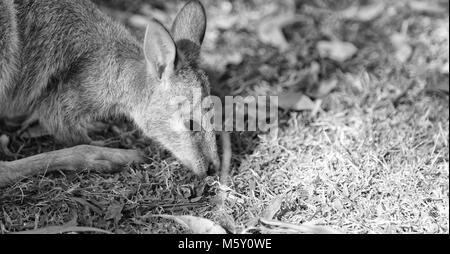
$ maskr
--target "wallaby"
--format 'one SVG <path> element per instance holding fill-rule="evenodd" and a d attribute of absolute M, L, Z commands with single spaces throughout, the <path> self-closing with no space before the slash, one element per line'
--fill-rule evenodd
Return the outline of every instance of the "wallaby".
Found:
<path fill-rule="evenodd" d="M 0 162 L 0 187 L 15 182 L 26 176 L 61 169 L 72 170 L 93 169 L 107 172 L 130 162 L 141 162 L 143 158 L 139 151 L 115 149 L 83 144 L 91 144 L 91 140 L 87 134 L 86 125 L 96 119 L 124 116 L 132 120 L 146 136 L 160 143 L 185 165 L 199 175 L 205 175 L 209 166 L 220 167 L 214 132 L 203 130 L 193 132 L 189 128 L 193 121 L 185 122 L 187 118 L 180 113 L 180 105 L 171 104 L 171 98 L 182 96 L 191 101 L 194 89 L 201 89 L 203 98 L 211 93 L 207 76 L 198 68 L 199 55 L 206 28 L 206 17 L 204 8 L 200 2 L 195 0 L 188 2 L 177 15 L 170 32 L 156 20 L 149 21 L 142 46 L 121 24 L 114 21 L 88 0 L 0 0 L 0 118 L 23 116 L 38 120 L 40 125 L 61 142 L 78 146 L 17 160 Z M 200 107 L 197 102 L 192 108 Z"/>

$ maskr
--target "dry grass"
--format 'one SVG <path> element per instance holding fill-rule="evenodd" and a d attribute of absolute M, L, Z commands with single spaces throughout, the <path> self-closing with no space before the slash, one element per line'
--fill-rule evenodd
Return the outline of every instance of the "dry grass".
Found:
<path fill-rule="evenodd" d="M 235 1 L 237 11 L 222 14 L 226 4 L 213 1 L 206 6 L 211 15 L 209 32 L 205 46 L 205 59 L 232 59 L 242 57 L 243 61 L 226 67 L 224 75 L 217 81 L 222 90 L 236 90 L 246 83 L 240 94 L 264 94 L 285 89 L 289 76 L 308 69 L 314 61 L 322 67 L 316 77 L 307 72 L 298 85 L 300 89 L 309 89 L 316 79 L 338 79 L 338 88 L 322 100 L 321 108 L 317 113 L 305 112 L 280 112 L 280 130 L 278 138 L 274 139 L 263 133 L 232 133 L 233 150 L 231 180 L 229 187 L 220 185 L 216 176 L 201 180 L 194 177 L 158 146 L 140 138 L 137 133 L 130 133 L 125 124 L 115 133 L 109 129 L 99 135 L 115 141 L 112 146 L 145 148 L 150 162 L 144 165 L 132 165 L 119 174 L 109 175 L 86 172 L 76 174 L 68 172 L 30 178 L 0 191 L 0 233 L 6 233 L 34 229 L 52 225 L 62 225 L 75 218 L 79 226 L 94 227 L 117 233 L 182 233 L 189 232 L 169 220 L 150 216 L 154 214 L 189 214 L 211 219 L 232 232 L 262 232 L 277 233 L 261 226 L 257 221 L 274 200 L 281 199 L 281 207 L 275 213 L 275 220 L 299 224 L 306 222 L 329 226 L 346 233 L 449 233 L 449 123 L 448 94 L 427 93 L 427 89 L 449 78 L 447 74 L 441 74 L 435 69 L 448 61 L 448 7 L 442 14 L 418 13 L 406 8 L 404 1 L 389 2 L 389 8 L 397 10 L 396 15 L 390 15 L 388 11 L 371 23 L 334 20 L 322 10 L 332 7 L 321 0 L 319 6 L 304 6 L 300 11 L 316 23 L 292 24 L 285 32 L 292 47 L 287 54 L 277 54 L 276 50 L 259 42 L 255 32 L 258 19 L 274 8 L 284 8 L 270 2 L 257 0 L 258 6 L 249 1 Z M 339 64 L 319 57 L 314 49 L 315 42 L 325 37 L 323 27 L 344 41 L 353 42 L 360 50 L 352 60 Z M 393 57 L 395 52 L 389 42 L 390 35 L 405 28 L 415 51 L 406 64 L 401 64 Z M 13 138 L 10 150 L 26 155 L 57 148 L 51 139 L 27 140 Z M 235 24 L 227 30 L 220 30 L 222 19 L 235 20 Z M 169 13 L 173 14 L 178 7 L 170 4 Z M 356 1 L 345 1 L 352 5 Z"/>

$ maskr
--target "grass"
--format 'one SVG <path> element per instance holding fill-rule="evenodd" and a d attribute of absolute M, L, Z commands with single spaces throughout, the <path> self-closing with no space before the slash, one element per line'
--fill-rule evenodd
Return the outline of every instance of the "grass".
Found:
<path fill-rule="evenodd" d="M 146 165 L 130 165 L 120 174 L 106 175 L 89 172 L 76 173 L 66 172 L 32 177 L 0 191 L 0 234 L 64 224 L 74 219 L 79 226 L 95 227 L 117 233 L 185 233 L 190 231 L 169 220 L 150 216 L 156 214 L 187 214 L 211 219 L 232 232 L 284 233 L 261 225 L 256 221 L 275 200 L 281 200 L 281 206 L 274 211 L 274 220 L 297 224 L 308 223 L 328 226 L 346 233 L 449 233 L 449 94 L 429 92 L 431 88 L 448 80 L 448 75 L 435 70 L 448 60 L 448 8 L 442 13 L 425 13 L 407 9 L 405 1 L 388 2 L 387 9 L 396 11 L 394 16 L 387 11 L 371 22 L 336 20 L 325 11 L 334 8 L 326 1 L 318 1 L 318 6 L 298 6 L 297 12 L 315 21 L 291 24 L 284 31 L 291 46 L 288 52 L 283 54 L 259 41 L 255 31 L 259 19 L 274 8 L 287 8 L 272 1 L 235 1 L 236 10 L 228 12 L 226 2 L 211 1 L 206 5 L 211 18 L 204 48 L 205 60 L 221 60 L 224 72 L 216 83 L 223 90 L 235 90 L 246 84 L 240 94 L 265 94 L 288 89 L 285 80 L 304 71 L 298 90 L 309 90 L 318 80 L 335 79 L 339 81 L 336 89 L 321 100 L 319 112 L 280 111 L 280 131 L 275 139 L 264 133 L 232 133 L 233 149 L 231 179 L 228 189 L 219 184 L 216 176 L 201 180 L 194 177 L 176 161 L 154 144 L 127 129 L 127 125 L 119 125 L 119 137 L 109 129 L 98 135 L 117 142 L 112 146 L 137 147 L 145 150 L 151 161 Z M 320 58 L 314 48 L 315 42 L 328 38 L 322 31 L 329 31 L 343 41 L 350 41 L 359 48 L 356 56 L 342 64 Z M 58 148 L 51 139 L 15 140 L 11 144 L 11 151 L 26 155 Z M 395 59 L 395 51 L 388 38 L 405 28 L 414 51 L 406 63 L 402 64 Z M 221 19 L 235 20 L 232 28 L 222 29 Z M 320 69 L 316 74 L 310 71 L 313 62 L 319 63 Z M 178 7 L 172 3 L 167 11 L 172 16 Z M 226 189 L 222 204 L 217 195 Z M 350 6 L 356 1 L 345 1 Z"/>

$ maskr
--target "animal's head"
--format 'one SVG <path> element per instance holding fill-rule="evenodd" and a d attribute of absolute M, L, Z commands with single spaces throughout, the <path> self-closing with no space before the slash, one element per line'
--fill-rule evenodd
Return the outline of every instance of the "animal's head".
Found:
<path fill-rule="evenodd" d="M 147 83 L 154 83 L 148 103 L 134 113 L 136 122 L 142 129 L 145 135 L 159 142 L 172 153 L 187 167 L 199 175 L 205 175 L 211 164 L 217 169 L 219 165 L 215 136 L 212 130 L 208 131 L 202 128 L 196 128 L 202 123 L 189 116 L 193 112 L 201 112 L 203 99 L 210 94 L 209 82 L 203 71 L 199 69 L 198 64 L 200 49 L 206 29 L 206 17 L 204 9 L 199 1 L 191 1 L 184 6 L 177 16 L 170 32 L 159 22 L 153 21 L 148 25 L 144 42 L 144 51 L 146 62 Z"/>

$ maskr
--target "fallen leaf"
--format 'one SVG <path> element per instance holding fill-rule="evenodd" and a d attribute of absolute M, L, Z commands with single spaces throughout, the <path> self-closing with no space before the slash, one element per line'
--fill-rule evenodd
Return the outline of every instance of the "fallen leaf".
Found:
<path fill-rule="evenodd" d="M 355 55 L 357 53 L 358 49 L 352 43 L 339 41 L 335 40 L 337 41 L 319 41 L 317 44 L 317 48 L 319 55 L 323 58 L 328 58 L 334 60 L 338 62 L 343 62 L 349 59 Z"/>
<path fill-rule="evenodd" d="M 164 24 L 169 21 L 169 17 L 166 12 L 157 8 L 153 8 L 151 4 L 144 4 L 141 8 L 140 12 L 144 15 L 148 17 L 150 17 L 156 19 L 160 21 Z"/>
<path fill-rule="evenodd" d="M 352 19 L 360 21 L 370 21 L 378 17 L 384 11 L 385 7 L 385 3 L 381 1 L 376 1 L 372 4 L 363 6 L 355 6 L 353 5 L 340 13 L 341 16 L 346 19 Z"/>
<path fill-rule="evenodd" d="M 396 34 L 391 35 L 390 40 L 396 51 L 395 56 L 399 62 L 404 63 L 408 60 L 411 55 L 413 51 L 411 46 L 408 43 L 408 39 L 404 34 L 398 33 L 394 33 Z"/>
<path fill-rule="evenodd" d="M 337 87 L 338 81 L 335 79 L 331 79 L 329 80 L 325 80 L 321 81 L 317 87 L 317 88 L 310 92 L 308 92 L 308 95 L 309 97 L 317 99 L 317 98 L 321 98 L 329 94 L 333 90 Z"/>
<path fill-rule="evenodd" d="M 187 215 L 180 216 L 164 215 L 156 215 L 153 217 L 159 217 L 173 220 L 191 230 L 193 233 L 198 234 L 225 234 L 227 233 L 221 226 L 210 220 L 203 218 Z"/>
<path fill-rule="evenodd" d="M 139 28 L 146 28 L 149 22 L 149 19 L 147 17 L 140 15 L 133 15 L 128 18 L 128 23 L 133 26 Z"/>
<path fill-rule="evenodd" d="M 105 217 L 106 220 L 114 220 L 115 223 L 119 222 L 122 217 L 122 211 L 124 206 L 125 205 L 119 202 L 115 201 L 109 205 Z"/>
<path fill-rule="evenodd" d="M 233 28 L 239 20 L 239 17 L 237 16 L 220 16 L 216 18 L 211 20 L 210 25 L 211 28 L 218 29 L 228 30 Z"/>
<path fill-rule="evenodd" d="M 193 198 L 189 200 L 191 203 L 195 203 L 200 201 L 200 200 L 204 197 L 200 196 L 199 197 Z"/>
<path fill-rule="evenodd" d="M 75 216 L 72 220 L 60 226 L 50 226 L 33 230 L 11 233 L 14 234 L 60 234 L 72 232 L 93 232 L 107 234 L 112 234 L 111 232 L 104 230 L 96 228 L 88 227 L 81 227 L 77 226 L 77 217 Z"/>
<path fill-rule="evenodd" d="M 108 234 L 112 234 L 111 232 L 97 228 L 89 227 L 69 226 L 64 225 L 62 226 L 52 226 L 38 229 L 13 233 L 11 234 L 34 234 L 32 235 L 41 234 L 61 234 L 65 233 L 82 232 L 90 232 Z"/>
<path fill-rule="evenodd" d="M 427 80 L 426 91 L 441 94 L 449 94 L 449 78 L 448 74 L 442 74 L 438 71 L 435 71 Z"/>
<path fill-rule="evenodd" d="M 274 220 L 270 220 L 262 218 L 260 218 L 259 221 L 262 224 L 266 226 L 280 228 L 284 228 L 297 233 L 318 234 L 341 234 L 341 232 L 330 227 L 313 225 L 305 223 L 300 225 L 289 223 L 282 222 Z"/>
<path fill-rule="evenodd" d="M 282 29 L 286 26 L 301 20 L 301 16 L 290 13 L 284 13 L 274 16 L 269 16 L 263 19 L 259 25 L 257 31 L 258 36 L 260 40 L 264 43 L 277 47 L 282 52 L 287 50 L 290 46 L 286 39 L 285 35 L 283 33 Z"/>
<path fill-rule="evenodd" d="M 362 92 L 368 89 L 368 85 L 372 82 L 370 78 L 370 75 L 365 71 L 362 72 L 358 74 L 344 73 L 340 78 L 345 86 L 348 86 L 358 92 Z"/>
<path fill-rule="evenodd" d="M 441 68 L 440 69 L 440 70 L 442 74 L 447 74 L 448 76 L 449 72 L 449 63 L 448 61 L 444 64 L 443 64 Z"/>
<path fill-rule="evenodd" d="M 219 53 L 215 52 L 204 52 L 201 57 L 202 57 L 202 62 L 206 65 L 204 66 L 209 66 L 214 67 L 215 71 L 217 71 L 220 73 L 224 73 L 228 65 L 238 65 L 242 62 L 243 58 L 243 56 L 241 52 L 230 52 L 222 53 L 224 52 Z"/>
<path fill-rule="evenodd" d="M 102 210 L 95 205 L 86 200 L 82 198 L 74 197 L 71 198 L 71 199 L 88 208 L 94 212 L 101 215 L 102 214 L 103 214 Z"/>
<path fill-rule="evenodd" d="M 322 99 L 317 99 L 315 102 L 315 106 L 312 110 L 311 112 L 311 116 L 315 118 L 321 109 L 323 101 Z"/>
<path fill-rule="evenodd" d="M 288 110 L 295 110 L 299 111 L 304 110 L 310 110 L 314 109 L 315 104 L 309 97 L 302 93 L 291 93 L 288 92 L 284 93 L 278 94 L 278 106 L 283 109 Z"/>
<path fill-rule="evenodd" d="M 271 201 L 271 202 L 266 208 L 263 213 L 263 218 L 271 220 L 280 209 L 282 204 L 283 198 L 281 197 L 276 197 L 276 198 Z"/>
<path fill-rule="evenodd" d="M 227 231 L 233 233 L 231 234 L 236 234 L 236 223 L 232 215 L 227 212 L 226 209 L 218 209 L 216 218 L 220 223 Z"/>
<path fill-rule="evenodd" d="M 226 183 L 229 176 L 232 154 L 231 142 L 230 133 L 226 132 L 222 132 L 221 134 L 222 146 L 223 153 L 222 158 L 221 168 L 220 177 L 220 181 L 223 185 L 224 184 Z"/>
<path fill-rule="evenodd" d="M 335 199 L 335 200 L 332 204 L 333 208 L 334 208 L 339 211 L 342 211 L 344 207 L 342 203 L 339 199 Z"/>
<path fill-rule="evenodd" d="M 278 47 L 280 51 L 284 51 L 289 48 L 289 44 L 286 39 L 282 31 L 282 26 L 286 20 L 290 20 L 290 17 L 282 16 L 273 17 L 267 18 L 262 21 L 258 28 L 258 36 L 261 41 L 268 44 Z"/>
<path fill-rule="evenodd" d="M 445 8 L 436 3 L 435 3 L 428 1 L 409 1 L 408 3 L 410 8 L 414 11 L 432 14 L 445 12 Z"/>

